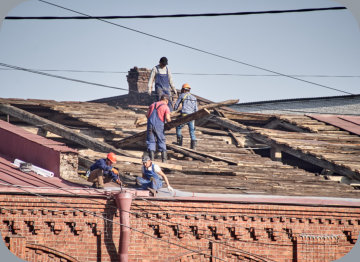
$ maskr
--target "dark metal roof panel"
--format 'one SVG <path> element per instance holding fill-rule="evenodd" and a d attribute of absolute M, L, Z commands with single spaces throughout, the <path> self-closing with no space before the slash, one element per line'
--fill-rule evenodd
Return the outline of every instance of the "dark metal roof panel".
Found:
<path fill-rule="evenodd" d="M 360 135 L 360 116 L 349 116 L 329 115 L 307 115 L 312 118 L 332 125 L 338 127 L 342 129 L 350 132 L 354 134 Z"/>

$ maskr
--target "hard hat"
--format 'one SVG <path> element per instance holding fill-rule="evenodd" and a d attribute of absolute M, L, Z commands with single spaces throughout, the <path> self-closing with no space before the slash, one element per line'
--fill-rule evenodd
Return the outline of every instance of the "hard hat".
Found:
<path fill-rule="evenodd" d="M 191 89 L 190 85 L 187 83 L 186 83 L 182 85 L 182 89 Z"/>
<path fill-rule="evenodd" d="M 107 159 L 109 159 L 112 163 L 116 163 L 116 156 L 113 152 L 110 152 L 109 154 L 108 152 Z"/>

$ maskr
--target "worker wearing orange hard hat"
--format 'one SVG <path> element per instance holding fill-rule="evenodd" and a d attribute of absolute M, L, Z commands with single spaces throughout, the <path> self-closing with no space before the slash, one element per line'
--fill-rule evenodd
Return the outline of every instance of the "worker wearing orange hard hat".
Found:
<path fill-rule="evenodd" d="M 186 83 L 182 85 L 181 93 L 175 104 L 174 109 L 176 110 L 180 109 L 181 115 L 184 116 L 195 112 L 198 111 L 198 106 L 196 97 L 191 94 L 190 91 L 191 89 L 190 84 Z M 191 141 L 190 149 L 195 149 L 196 147 L 195 124 L 195 121 L 193 120 L 186 123 L 188 125 Z M 181 146 L 182 146 L 183 142 L 182 129 L 183 128 L 185 124 L 182 124 L 176 128 L 177 140 L 177 144 Z"/>
<path fill-rule="evenodd" d="M 112 165 L 116 163 L 116 156 L 113 152 L 109 152 L 111 153 L 108 153 L 106 159 L 100 159 L 95 162 L 90 168 L 90 173 L 88 179 L 89 182 L 93 182 L 93 183 L 92 187 L 100 189 L 104 188 L 104 183 L 107 183 L 113 181 L 120 185 L 122 185 L 122 183 L 119 177 L 119 173 L 117 169 Z"/>

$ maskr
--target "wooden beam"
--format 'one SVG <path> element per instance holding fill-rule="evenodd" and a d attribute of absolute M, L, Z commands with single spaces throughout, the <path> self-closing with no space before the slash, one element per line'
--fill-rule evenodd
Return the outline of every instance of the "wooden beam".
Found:
<path fill-rule="evenodd" d="M 290 131 L 301 132 L 308 132 L 308 130 L 302 128 L 285 121 L 278 119 L 274 119 L 265 125 L 264 128 L 270 129 L 274 129 L 279 126 L 286 129 Z"/>
<path fill-rule="evenodd" d="M 222 117 L 216 116 L 212 116 L 209 120 L 209 122 L 211 122 L 221 127 L 223 127 L 235 132 L 241 132 L 239 133 L 249 132 L 247 128 L 247 126 L 241 124 L 235 121 Z"/>
<path fill-rule="evenodd" d="M 305 153 L 300 150 L 297 150 L 289 146 L 277 143 L 277 142 L 261 134 L 255 132 L 251 132 L 250 136 L 259 141 L 272 147 L 276 147 L 283 152 L 285 152 L 298 158 L 317 166 L 334 171 L 334 172 L 348 177 L 348 178 L 360 180 L 360 176 L 359 174 L 345 167 L 340 166 L 333 163 L 325 159 L 321 159 L 316 156 L 309 153 Z"/>
<path fill-rule="evenodd" d="M 331 170 L 332 170 L 336 173 L 346 176 L 352 179 L 360 179 L 360 174 L 357 173 L 345 167 L 340 166 L 333 163 L 325 159 L 321 159 L 309 153 L 305 153 L 300 150 L 297 150 L 291 147 L 286 145 L 280 144 L 270 138 L 268 138 L 264 135 L 261 134 L 256 131 L 256 128 L 251 127 L 247 127 L 234 121 L 216 116 L 211 116 L 213 117 L 208 120 L 220 126 L 222 126 L 236 132 L 250 131 L 248 135 L 257 141 L 259 141 L 272 147 L 277 147 L 279 151 L 285 152 L 310 163 L 317 166 Z"/>
<path fill-rule="evenodd" d="M 6 104 L 0 104 L 0 111 L 10 115 L 19 119 L 32 125 L 38 126 L 44 130 L 48 131 L 76 143 L 96 151 L 103 152 L 113 152 L 119 155 L 125 155 L 123 156 L 133 157 L 133 155 L 123 150 L 114 147 L 106 143 L 97 140 L 93 138 L 83 134 L 74 131 L 69 128 L 62 125 L 28 112 L 13 106 Z"/>
<path fill-rule="evenodd" d="M 199 112 L 202 109 L 212 110 L 213 109 L 226 106 L 235 104 L 239 102 L 239 99 L 235 99 L 237 100 L 228 100 L 221 102 L 217 103 L 213 103 L 200 106 L 198 108 Z M 145 125 L 147 122 L 147 118 L 145 117 L 137 119 L 136 118 L 135 124 L 137 127 Z M 171 118 L 175 118 L 180 116 L 181 114 L 178 109 L 177 111 L 173 111 L 171 114 Z"/>
<path fill-rule="evenodd" d="M 182 124 L 197 119 L 210 115 L 210 112 L 206 109 L 202 109 L 196 112 L 174 120 L 170 122 L 165 124 L 164 128 L 165 130 L 169 130 Z M 120 147 L 120 148 L 131 144 L 136 143 L 142 140 L 145 141 L 146 139 L 146 132 L 148 131 L 143 131 L 136 134 L 123 139 L 118 141 L 114 143 L 116 147 Z"/>
<path fill-rule="evenodd" d="M 174 151 L 175 151 L 184 155 L 192 158 L 195 159 L 199 160 L 203 162 L 210 163 L 213 161 L 209 158 L 204 157 L 198 154 L 197 153 L 197 152 L 194 153 L 189 151 L 185 148 L 181 146 L 171 144 L 167 143 L 166 146 Z"/>
<path fill-rule="evenodd" d="M 136 164 L 142 165 L 142 158 L 136 157 L 117 156 L 117 161 L 120 161 L 116 164 L 113 166 L 117 167 L 117 165 L 122 165 L 122 163 L 118 163 L 121 162 L 128 162 Z M 183 169 L 181 165 L 166 163 L 155 161 L 151 161 L 156 164 L 162 168 L 166 168 L 167 169 L 180 171 Z M 87 158 L 79 156 L 79 164 L 87 168 L 91 166 L 94 162 Z M 139 166 L 139 168 L 139 173 L 141 170 Z M 121 169 L 123 170 L 124 168 L 122 167 Z"/>
<path fill-rule="evenodd" d="M 171 144 L 172 145 L 166 144 L 172 147 L 172 150 L 175 150 L 175 148 L 179 148 L 190 153 L 198 155 L 204 157 L 212 159 L 218 161 L 222 161 L 227 163 L 231 165 L 238 165 L 239 163 L 235 161 L 220 157 L 206 153 L 191 149 Z"/>

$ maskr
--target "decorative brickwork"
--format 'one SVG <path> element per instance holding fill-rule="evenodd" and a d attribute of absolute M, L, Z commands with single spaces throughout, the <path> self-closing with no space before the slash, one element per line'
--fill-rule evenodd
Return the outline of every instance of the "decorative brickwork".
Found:
<path fill-rule="evenodd" d="M 189 261 L 212 261 L 211 257 L 226 261 L 332 261 L 340 258 L 350 251 L 358 238 L 360 219 L 360 208 L 350 207 L 321 207 L 269 204 L 252 204 L 176 201 L 146 201 L 136 198 L 131 206 L 130 217 L 131 232 L 129 250 L 129 261 Z M 71 196 L 48 196 L 44 198 L 38 196 L 12 195 L 1 194 L 0 199 L 0 230 L 6 244 L 13 253 L 28 261 L 117 261 L 120 235 L 120 216 L 114 200 L 111 196 L 100 198 L 82 198 Z"/>

